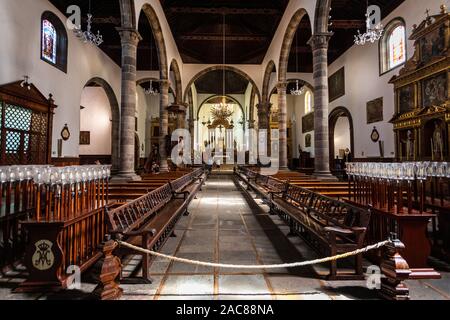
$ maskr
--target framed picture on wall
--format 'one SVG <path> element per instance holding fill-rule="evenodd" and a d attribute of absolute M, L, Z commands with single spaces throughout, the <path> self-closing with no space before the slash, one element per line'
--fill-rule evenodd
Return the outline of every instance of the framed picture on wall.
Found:
<path fill-rule="evenodd" d="M 302 133 L 305 133 L 310 132 L 314 130 L 314 114 L 313 112 L 306 115 L 302 118 Z"/>
<path fill-rule="evenodd" d="M 305 148 L 307 148 L 311 147 L 312 143 L 312 138 L 311 134 L 307 134 L 305 137 Z"/>
<path fill-rule="evenodd" d="M 381 97 L 374 100 L 367 102 L 367 124 L 369 124 L 383 121 L 383 97 Z"/>
<path fill-rule="evenodd" d="M 79 144 L 82 145 L 90 145 L 90 131 L 80 131 L 80 135 Z"/>
<path fill-rule="evenodd" d="M 342 68 L 329 77 L 328 83 L 329 87 L 329 101 L 331 102 L 345 95 L 345 69 L 343 66 Z"/>

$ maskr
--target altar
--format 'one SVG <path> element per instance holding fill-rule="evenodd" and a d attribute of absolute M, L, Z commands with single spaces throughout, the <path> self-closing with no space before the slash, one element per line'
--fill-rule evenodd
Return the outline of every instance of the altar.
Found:
<path fill-rule="evenodd" d="M 450 58 L 450 47 L 449 14 L 443 6 L 439 14 L 430 16 L 418 26 L 414 25 L 410 40 L 415 41 L 415 53 L 406 63 L 403 69 L 401 69 L 399 75 L 392 78 L 390 83 L 394 84 L 396 112 L 392 120 L 396 137 L 396 153 L 398 161 L 445 161 L 450 159 L 449 149 L 450 141 L 449 133 L 450 123 L 450 95 L 449 88 Z"/>

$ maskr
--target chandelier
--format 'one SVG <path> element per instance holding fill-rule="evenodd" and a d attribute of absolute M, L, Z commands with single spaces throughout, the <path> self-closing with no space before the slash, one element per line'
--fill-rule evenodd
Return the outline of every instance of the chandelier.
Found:
<path fill-rule="evenodd" d="M 370 13 L 372 8 L 377 12 L 377 17 L 375 17 L 375 22 L 381 20 L 380 11 L 379 7 L 373 6 L 369 7 L 367 2 L 366 23 L 366 32 L 362 35 L 358 29 L 358 34 L 354 36 L 354 43 L 357 45 L 364 45 L 368 42 L 373 43 L 379 40 L 382 36 L 384 31 L 383 26 L 379 21 L 376 25 L 372 23 L 372 19 Z"/>
<path fill-rule="evenodd" d="M 226 103 L 226 98 L 224 97 L 222 102 L 217 104 L 214 104 L 212 108 L 211 113 L 215 121 L 216 120 L 226 120 L 233 115 L 234 112 L 230 109 L 230 107 L 228 103 Z"/>
<path fill-rule="evenodd" d="M 81 29 L 81 25 L 79 26 L 75 26 L 74 31 L 75 35 L 81 40 L 85 43 L 90 43 L 99 46 L 103 43 L 103 38 L 99 31 L 98 30 L 97 34 L 92 33 L 92 20 L 93 16 L 91 13 L 91 1 L 89 1 L 89 12 L 87 15 L 87 29 L 88 30 L 84 31 Z"/>
<path fill-rule="evenodd" d="M 300 87 L 300 81 L 298 80 L 296 80 L 296 85 L 295 89 L 292 89 L 291 91 L 291 95 L 298 96 L 302 95 L 305 91 L 305 87 L 303 86 Z"/>
<path fill-rule="evenodd" d="M 304 86 L 300 86 L 299 80 L 296 80 L 296 88 L 291 90 L 291 95 L 298 96 L 302 95 L 304 92 Z M 296 71 L 298 74 L 298 33 L 297 31 L 295 35 L 296 39 L 296 44 L 295 48 L 296 54 Z"/>
<path fill-rule="evenodd" d="M 145 95 L 154 96 L 158 95 L 159 93 L 158 89 L 155 89 L 153 86 L 153 81 L 154 80 L 150 79 L 150 84 L 149 89 L 145 89 L 144 91 Z M 151 37 L 150 40 L 150 70 L 153 70 L 153 45 Z"/>
<path fill-rule="evenodd" d="M 226 93 L 226 72 L 225 68 L 226 60 L 226 32 L 225 28 L 226 28 L 225 14 L 223 14 L 223 70 L 222 85 L 223 93 L 222 98 L 222 102 L 214 104 L 213 105 L 211 112 L 215 120 L 226 120 L 234 114 L 232 110 L 227 102 Z"/>
<path fill-rule="evenodd" d="M 153 87 L 153 80 L 150 80 L 150 84 L 148 89 L 144 89 L 145 96 L 146 95 L 155 96 L 159 94 L 159 91 Z"/>

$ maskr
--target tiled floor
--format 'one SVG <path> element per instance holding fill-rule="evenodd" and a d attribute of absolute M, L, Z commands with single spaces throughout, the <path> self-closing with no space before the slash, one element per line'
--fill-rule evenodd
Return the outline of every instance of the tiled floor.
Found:
<path fill-rule="evenodd" d="M 177 238 L 171 238 L 162 252 L 189 259 L 233 264 L 276 264 L 317 258 L 316 254 L 298 237 L 286 237 L 289 230 L 281 220 L 267 214 L 268 208 L 257 199 L 258 206 L 252 199 L 247 198 L 231 176 L 221 175 L 213 175 L 191 206 L 190 211 L 191 215 L 183 218 L 177 227 Z M 174 299 L 240 299 L 262 300 L 267 299 L 304 299 L 327 300 L 352 299 L 378 299 L 377 292 L 367 289 L 365 281 L 325 281 L 319 276 L 327 274 L 327 266 L 323 265 L 312 268 L 292 269 L 256 270 L 214 268 L 189 265 L 157 259 L 150 269 L 155 280 L 152 285 L 141 285 L 148 290 L 144 295 L 136 296 L 136 285 L 124 285 L 125 292 L 124 299 L 153 299 L 157 300 Z M 411 287 L 415 289 L 410 294 L 414 298 L 450 299 L 449 280 L 434 280 L 435 284 L 431 281 L 412 281 Z M 448 279 L 449 274 L 443 273 L 444 278 Z"/>
<path fill-rule="evenodd" d="M 169 239 L 161 252 L 179 257 L 197 260 L 233 264 L 276 264 L 317 258 L 316 254 L 298 237 L 287 237 L 288 229 L 283 222 L 276 217 L 267 215 L 268 207 L 257 201 L 249 200 L 229 175 L 212 175 L 190 208 L 190 215 L 181 219 L 176 228 L 177 237 Z M 126 281 L 120 286 L 125 290 L 122 299 L 144 300 L 189 299 L 237 299 L 241 300 L 286 299 L 305 300 L 378 299 L 377 292 L 366 287 L 365 281 L 327 281 L 319 276 L 327 274 L 327 265 L 295 269 L 253 270 L 214 268 L 171 262 L 157 258 L 151 267 L 153 284 L 130 284 Z M 443 280 L 408 281 L 412 299 L 450 299 L 450 273 L 442 272 Z M 33 295 L 17 295 L 10 293 L 14 284 L 5 279 L 0 279 L 0 299 L 39 299 L 54 298 L 53 296 Z M 126 264 L 125 273 L 134 269 L 139 262 L 137 255 Z M 82 292 L 91 292 L 95 285 L 87 282 L 82 285 Z"/>

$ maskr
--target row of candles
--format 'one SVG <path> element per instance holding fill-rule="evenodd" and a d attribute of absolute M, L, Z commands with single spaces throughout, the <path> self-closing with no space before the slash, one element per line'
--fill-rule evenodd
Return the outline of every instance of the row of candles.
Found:
<path fill-rule="evenodd" d="M 360 163 L 347 163 L 346 168 L 347 174 L 351 177 L 363 177 L 381 179 L 394 181 L 407 180 L 425 180 L 429 177 L 433 177 L 450 178 L 450 162 L 414 162 L 392 163 L 380 163 L 362 162 Z"/>
<path fill-rule="evenodd" d="M 0 167 L 0 180 L 2 183 L 28 180 L 32 180 L 37 184 L 70 184 L 94 180 L 107 179 L 111 176 L 111 166 L 107 165 L 89 165 L 81 166 L 59 167 L 55 167 L 47 165 L 42 165 L 22 166 L 18 165 L 16 166 L 4 166 Z"/>
<path fill-rule="evenodd" d="M 32 212 L 28 217 L 39 221 L 66 221 L 106 205 L 108 201 L 108 184 L 111 173 L 111 166 L 103 165 L 96 165 L 61 167 L 56 167 L 45 165 L 33 166 L 16 166 L 0 167 L 0 190 L 2 195 L 0 202 L 5 201 L 5 213 L 28 211 Z"/>
<path fill-rule="evenodd" d="M 450 177 L 450 163 L 446 162 L 414 162 L 392 163 L 382 163 L 363 162 L 359 163 L 346 163 L 346 170 L 349 177 L 349 188 L 350 198 L 356 202 L 372 206 L 378 209 L 385 210 L 399 214 L 403 214 L 405 205 L 409 214 L 416 211 L 423 214 L 426 210 L 426 198 L 429 194 L 431 202 L 434 206 L 436 198 L 440 198 L 440 202 L 443 207 L 444 203 L 443 181 Z M 429 192 L 426 192 L 427 184 L 430 188 Z"/>

